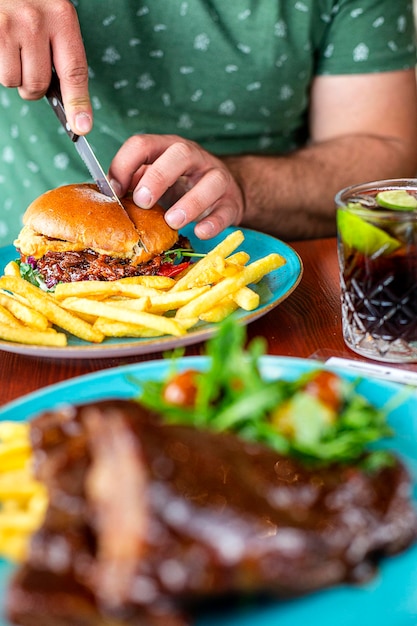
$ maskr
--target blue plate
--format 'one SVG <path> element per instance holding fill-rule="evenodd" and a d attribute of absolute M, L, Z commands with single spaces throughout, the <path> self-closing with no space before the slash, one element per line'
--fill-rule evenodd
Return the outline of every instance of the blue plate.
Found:
<path fill-rule="evenodd" d="M 365 624 L 383 626 L 417 626 L 417 544 L 401 554 L 384 560 L 377 576 L 368 584 L 360 587 L 342 586 L 290 601 L 266 602 L 256 605 L 247 604 L 232 610 L 220 609 L 214 614 L 200 616 L 195 626 L 328 626 L 361 626 Z M 39 412 L 76 399 L 77 403 L 99 400 L 111 397 L 132 398 L 140 394 L 140 383 L 146 380 L 159 380 L 167 375 L 170 361 L 162 360 L 129 365 L 97 372 L 48 387 L 4 406 L 0 411 L 0 420 L 25 420 Z M 413 486 L 413 499 L 417 507 L 417 390 L 413 389 L 406 393 L 404 402 L 390 414 L 390 422 L 396 433 L 389 446 L 407 465 L 411 474 Z M 261 360 L 262 373 L 267 378 L 284 378 L 289 380 L 297 378 L 303 373 L 324 365 L 315 361 L 285 357 L 264 356 Z M 383 406 L 404 388 L 399 385 L 376 380 L 363 380 L 358 390 L 376 406 Z M 206 357 L 185 357 L 178 362 L 181 369 L 207 367 L 208 361 Z M 0 564 L 0 592 L 4 595 L 11 566 L 4 562 Z M 332 367 L 350 381 L 357 376 Z M 8 626 L 6 620 L 0 621 L 0 626 Z"/>
<path fill-rule="evenodd" d="M 164 336 L 151 338 L 106 338 L 103 343 L 97 344 L 89 343 L 72 336 L 68 337 L 68 345 L 62 348 L 39 346 L 32 346 L 0 340 L 0 349 L 21 354 L 57 358 L 110 358 L 122 356 L 145 354 L 169 350 L 174 348 L 204 341 L 215 333 L 216 324 L 200 322 L 181 337 Z M 248 312 L 241 309 L 235 312 L 239 323 L 246 325 L 267 313 L 290 295 L 300 282 L 303 269 L 300 257 L 290 246 L 271 236 L 255 231 L 241 228 L 245 238 L 238 250 L 245 250 L 253 261 L 272 253 L 279 253 L 285 260 L 286 264 L 268 274 L 255 288 L 260 296 L 260 304 L 255 310 Z M 216 237 L 206 241 L 200 240 L 193 234 L 193 226 L 189 225 L 180 231 L 189 241 L 196 252 L 207 253 L 235 229 L 229 228 Z M 13 245 L 0 249 L 0 274 L 8 262 L 18 257 Z"/>

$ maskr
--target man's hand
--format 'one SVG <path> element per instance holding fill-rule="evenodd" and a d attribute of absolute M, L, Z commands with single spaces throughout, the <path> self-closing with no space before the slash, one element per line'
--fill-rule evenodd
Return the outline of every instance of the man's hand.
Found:
<path fill-rule="evenodd" d="M 201 238 L 208 238 L 227 226 L 239 224 L 289 240 L 335 235 L 336 227 L 334 197 L 337 191 L 356 182 L 384 178 L 415 176 L 417 165 L 417 95 L 414 69 L 365 75 L 319 76 L 314 80 L 310 112 L 311 141 L 306 146 L 286 155 L 240 155 L 217 158 L 193 143 L 174 136 L 143 135 L 130 138 L 121 148 L 113 161 L 109 174 L 121 184 L 121 193 L 134 188 L 134 199 L 139 206 L 149 206 L 161 198 L 171 207 L 166 214 L 167 222 L 179 229 L 190 221 L 197 220 L 196 234 Z"/>
<path fill-rule="evenodd" d="M 135 135 L 126 141 L 115 156 L 110 168 L 110 176 L 115 183 L 118 192 L 123 195 L 131 188 L 135 203 L 142 208 L 149 208 L 158 201 L 170 207 L 166 214 L 166 221 L 171 227 L 178 229 L 193 221 L 198 222 L 195 228 L 196 235 L 202 239 L 208 239 L 216 235 L 229 225 L 240 223 L 244 210 L 242 192 L 229 170 L 222 161 L 193 142 L 174 135 Z"/>
<path fill-rule="evenodd" d="M 71 129 L 78 134 L 85 134 L 92 129 L 92 110 L 88 90 L 88 66 L 76 11 L 69 0 L 1 0 L 0 5 L 0 83 L 6 87 L 17 88 L 22 98 L 29 100 L 37 100 L 44 96 L 50 82 L 53 64 L 60 79 L 63 102 Z"/>

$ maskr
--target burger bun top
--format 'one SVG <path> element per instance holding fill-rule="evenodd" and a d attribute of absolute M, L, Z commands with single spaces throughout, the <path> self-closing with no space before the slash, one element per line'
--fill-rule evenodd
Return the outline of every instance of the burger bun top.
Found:
<path fill-rule="evenodd" d="M 121 199 L 124 209 L 117 202 L 101 193 L 94 184 L 81 183 L 62 186 L 51 190 L 36 198 L 28 207 L 23 217 L 24 227 L 15 243 L 22 253 L 37 258 L 44 255 L 48 250 L 59 251 L 79 251 L 85 249 L 91 249 L 102 254 L 129 259 L 136 264 L 143 263 L 171 248 L 178 241 L 178 233 L 169 227 L 164 218 L 164 210 L 159 204 L 150 209 L 141 209 L 133 201 L 131 194 Z"/>

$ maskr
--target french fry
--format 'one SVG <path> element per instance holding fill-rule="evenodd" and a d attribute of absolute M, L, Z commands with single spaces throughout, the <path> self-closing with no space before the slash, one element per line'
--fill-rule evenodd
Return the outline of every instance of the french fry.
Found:
<path fill-rule="evenodd" d="M 170 292 L 150 298 L 149 303 L 149 312 L 156 314 L 162 314 L 169 311 L 175 310 L 183 306 L 197 297 L 208 291 L 210 288 L 207 284 L 206 286 L 191 288 L 183 291 L 175 292 Z"/>
<path fill-rule="evenodd" d="M 21 326 L 20 322 L 16 319 L 12 313 L 0 304 L 0 324 L 3 325 L 9 326 L 13 328 L 20 328 Z"/>
<path fill-rule="evenodd" d="M 226 263 L 227 265 L 231 264 L 243 266 L 244 265 L 250 260 L 250 256 L 247 252 L 243 251 L 239 251 L 231 255 L 226 258 Z"/>
<path fill-rule="evenodd" d="M 39 330 L 46 330 L 49 325 L 48 319 L 41 313 L 35 310 L 18 300 L 14 297 L 4 292 L 0 292 L 0 305 L 9 311 L 16 319 L 30 327 Z"/>
<path fill-rule="evenodd" d="M 63 333 L 49 331 L 51 330 L 39 331 L 22 326 L 18 327 L 7 326 L 0 323 L 0 339 L 16 343 L 21 343 L 29 345 L 34 345 L 54 347 L 63 347 L 67 346 L 67 336 Z"/>
<path fill-rule="evenodd" d="M 226 263 L 224 257 L 219 254 L 213 254 L 207 262 L 202 263 L 202 261 L 206 259 L 199 260 L 194 266 L 187 268 L 187 280 L 185 282 L 185 273 L 171 289 L 170 292 L 184 291 L 188 289 L 214 284 L 222 280 L 226 267 Z M 200 272 L 193 272 L 196 265 L 200 268 Z M 180 287 L 176 287 L 179 283 Z M 190 276 L 188 275 L 192 272 Z"/>
<path fill-rule="evenodd" d="M 4 274 L 10 276 L 20 276 L 20 270 L 18 265 L 15 261 L 11 261 L 5 266 L 4 270 Z"/>
<path fill-rule="evenodd" d="M 38 525 L 38 521 L 24 511 L 18 511 L 12 512 L 0 513 L 0 532 L 6 530 L 17 531 L 29 534 L 36 530 Z"/>
<path fill-rule="evenodd" d="M 20 436 L 20 438 L 17 434 L 10 433 L 7 439 L 7 430 L 6 432 L 6 437 L 2 437 L 0 444 L 0 472 L 3 468 L 2 461 L 5 457 L 4 454 L 9 454 L 12 456 L 22 450 L 27 453 L 31 448 L 30 443 L 27 437 Z"/>
<path fill-rule="evenodd" d="M 27 549 L 27 538 L 20 533 L 16 532 L 7 533 L 3 531 L 0 535 L 0 554 L 8 560 L 16 562 L 24 561 Z"/>
<path fill-rule="evenodd" d="M 85 313 L 77 313 L 77 317 L 93 326 L 97 318 L 97 317 L 98 316 Z"/>
<path fill-rule="evenodd" d="M 13 297 L 22 304 L 30 308 L 32 308 L 28 299 L 22 295 L 21 295 L 17 293 L 12 293 L 8 294 L 11 295 Z M 4 290 L 0 290 L 1 293 L 8 293 Z"/>
<path fill-rule="evenodd" d="M 69 283 L 59 283 L 55 288 L 54 296 L 58 301 L 68 297 L 89 297 L 96 298 L 100 296 L 106 297 L 112 295 L 122 295 L 135 298 L 137 297 L 154 296 L 159 295 L 160 291 L 154 288 L 130 282 L 124 282 L 116 280 L 114 281 L 81 281 Z"/>
<path fill-rule="evenodd" d="M 5 421 L 0 421 L 0 440 L 2 443 L 6 443 L 10 441 L 23 440 L 27 441 L 27 431 L 28 427 L 26 423 L 15 422 Z"/>
<path fill-rule="evenodd" d="M 0 478 L 0 501 L 13 498 L 17 503 L 27 503 L 33 495 L 37 494 L 39 490 L 39 483 L 32 478 L 28 469 L 21 469 L 21 465 L 19 465 L 17 470 L 9 471 L 3 467 Z M 21 459 L 21 463 L 26 463 L 30 450 L 30 448 L 27 452 L 25 457 Z"/>
<path fill-rule="evenodd" d="M 235 276 L 226 278 L 222 281 L 213 286 L 210 290 L 177 310 L 176 318 L 186 317 L 198 317 L 217 304 L 224 298 L 240 289 L 240 288 L 257 281 L 267 273 L 282 266 L 286 260 L 279 254 L 273 253 L 244 267 L 241 273 Z"/>
<path fill-rule="evenodd" d="M 126 322 L 119 322 L 107 319 L 108 318 L 96 318 L 95 327 L 106 336 L 111 337 L 153 337 L 160 336 L 161 333 L 157 330 L 148 328 L 140 325 Z"/>
<path fill-rule="evenodd" d="M 136 311 L 150 311 L 150 297 L 130 298 L 117 298 L 111 297 L 101 302 L 108 304 L 116 308 L 129 309 Z"/>
<path fill-rule="evenodd" d="M 22 295 L 28 299 L 34 309 L 43 313 L 54 324 L 80 338 L 89 341 L 97 343 L 103 341 L 104 336 L 100 333 L 89 323 L 73 315 L 69 312 L 58 305 L 53 297 L 30 284 L 22 278 L 9 276 L 4 276 L 0 278 L 0 288 Z M 32 341 L 24 342 L 27 343 L 37 343 Z M 20 341 L 16 338 L 15 341 Z"/>
<path fill-rule="evenodd" d="M 188 330 L 194 326 L 199 322 L 199 318 L 195 317 L 193 318 L 181 318 L 177 320 L 178 322 L 184 330 Z"/>
<path fill-rule="evenodd" d="M 15 561 L 22 561 L 26 555 L 30 536 L 39 528 L 44 518 L 48 500 L 45 486 L 34 479 L 32 474 L 31 465 L 32 449 L 29 438 L 29 424 L 10 422 L 0 422 L 0 555 Z"/>
<path fill-rule="evenodd" d="M 155 314 L 161 315 L 169 311 L 175 310 L 182 306 L 196 297 L 209 290 L 210 286 L 206 285 L 205 286 L 192 288 L 178 292 L 168 292 L 158 293 L 158 295 L 146 298 L 124 298 L 119 300 L 109 299 L 103 302 L 109 305 L 127 310 L 143 311 Z"/>
<path fill-rule="evenodd" d="M 236 230 L 231 233 L 205 256 L 189 268 L 191 269 L 183 277 L 178 280 L 172 289 L 172 291 L 176 291 L 185 289 L 194 284 L 193 281 L 203 272 L 209 267 L 212 266 L 212 261 L 216 256 L 220 256 L 224 258 L 230 255 L 244 240 L 244 236 L 242 230 Z"/>
<path fill-rule="evenodd" d="M 242 271 L 242 266 L 235 264 L 226 264 L 222 272 L 222 278 L 224 278 L 234 276 Z"/>
<path fill-rule="evenodd" d="M 62 306 L 70 310 L 83 313 L 87 312 L 90 313 L 94 312 L 99 317 L 103 317 L 112 320 L 137 324 L 160 332 L 160 334 L 165 334 L 177 336 L 182 336 L 185 332 L 182 326 L 174 319 L 145 312 L 129 310 L 113 306 L 107 303 L 97 302 L 84 298 L 68 298 L 62 302 Z"/>
<path fill-rule="evenodd" d="M 223 299 L 216 305 L 203 313 L 201 313 L 200 318 L 203 321 L 211 323 L 218 323 L 234 312 L 238 309 L 238 305 L 231 295 Z"/>
<path fill-rule="evenodd" d="M 1 473 L 19 468 L 27 457 L 30 452 L 30 444 L 28 440 L 25 441 L 20 440 L 10 442 L 6 445 L 2 445 L 0 448 L 0 469 Z"/>
<path fill-rule="evenodd" d="M 238 306 L 239 307 L 247 311 L 255 310 L 259 305 L 260 299 L 259 294 L 254 291 L 248 287 L 240 287 L 232 296 L 233 299 Z"/>
<path fill-rule="evenodd" d="M 226 258 L 225 261 L 225 265 L 221 273 L 223 277 L 233 276 L 241 271 L 243 267 L 250 259 L 250 255 L 243 251 L 240 251 Z"/>
<path fill-rule="evenodd" d="M 118 279 L 120 283 L 135 284 L 142 285 L 142 286 L 156 289 L 165 291 L 173 287 L 175 283 L 175 279 L 167 276 L 155 275 L 143 275 L 139 276 L 127 277 Z"/>

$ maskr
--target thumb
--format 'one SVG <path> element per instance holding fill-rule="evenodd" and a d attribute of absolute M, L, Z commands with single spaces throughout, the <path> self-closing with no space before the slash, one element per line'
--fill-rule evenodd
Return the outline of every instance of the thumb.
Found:
<path fill-rule="evenodd" d="M 85 135 L 92 129 L 93 119 L 92 108 L 88 88 L 88 71 L 86 65 L 85 68 L 74 68 L 70 74 L 61 76 L 57 68 L 57 73 L 60 79 L 62 99 L 68 122 L 72 131 L 79 135 Z"/>
<path fill-rule="evenodd" d="M 91 130 L 93 123 L 92 107 L 88 87 L 88 68 L 87 59 L 79 24 L 74 10 L 71 17 L 51 40 L 52 61 L 60 81 L 62 99 L 68 122 L 73 132 L 80 135 L 85 135 Z"/>

